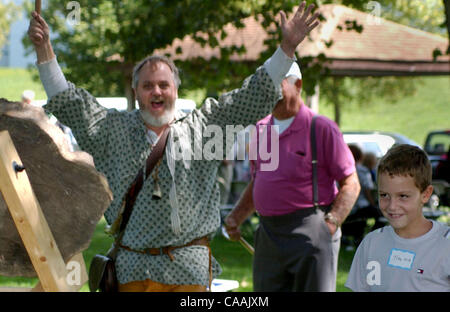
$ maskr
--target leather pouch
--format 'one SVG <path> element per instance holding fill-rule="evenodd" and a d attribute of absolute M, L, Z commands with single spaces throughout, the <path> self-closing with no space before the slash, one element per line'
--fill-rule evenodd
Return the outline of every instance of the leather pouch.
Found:
<path fill-rule="evenodd" d="M 118 283 L 115 266 L 115 262 L 113 258 L 99 254 L 94 256 L 94 257 L 91 263 L 89 271 L 89 288 L 92 293 L 98 290 L 102 292 L 118 292 Z"/>

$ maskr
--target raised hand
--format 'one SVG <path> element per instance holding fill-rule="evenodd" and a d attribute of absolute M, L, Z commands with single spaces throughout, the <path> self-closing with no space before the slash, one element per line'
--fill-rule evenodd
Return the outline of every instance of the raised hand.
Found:
<path fill-rule="evenodd" d="M 281 23 L 282 38 L 281 47 L 288 57 L 293 57 L 296 48 L 313 29 L 319 25 L 318 17 L 320 13 L 318 11 L 312 15 L 310 14 L 314 7 L 314 4 L 309 5 L 305 11 L 306 2 L 304 0 L 300 5 L 292 18 L 288 21 L 284 11 L 280 11 Z"/>
<path fill-rule="evenodd" d="M 38 14 L 36 12 L 32 12 L 32 16 L 28 30 L 28 35 L 34 46 L 37 48 L 41 47 L 49 42 L 49 28 L 47 24 L 43 18 Z"/>
<path fill-rule="evenodd" d="M 49 33 L 49 27 L 43 18 L 39 14 L 35 12 L 32 12 L 32 16 L 28 30 L 28 35 L 35 48 L 35 49 L 37 55 L 38 63 L 42 63 L 51 60 L 55 56 L 53 50 L 52 46 L 50 42 Z"/>

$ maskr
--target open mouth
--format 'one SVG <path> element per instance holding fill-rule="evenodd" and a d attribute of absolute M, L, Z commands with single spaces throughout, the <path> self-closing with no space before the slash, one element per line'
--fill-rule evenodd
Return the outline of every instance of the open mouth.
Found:
<path fill-rule="evenodd" d="M 398 214 L 388 213 L 388 216 L 392 219 L 398 219 L 402 217 L 404 215 L 402 214 Z"/>
<path fill-rule="evenodd" d="M 164 102 L 162 101 L 152 101 L 151 103 L 151 107 L 154 109 L 159 109 L 163 107 L 164 106 Z"/>

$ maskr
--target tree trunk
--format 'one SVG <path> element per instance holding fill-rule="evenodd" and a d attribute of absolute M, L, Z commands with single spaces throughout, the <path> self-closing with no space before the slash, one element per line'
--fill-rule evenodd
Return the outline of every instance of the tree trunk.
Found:
<path fill-rule="evenodd" d="M 311 108 L 313 112 L 318 113 L 319 113 L 319 104 L 320 88 L 319 84 L 316 84 L 314 88 L 315 93 L 313 95 L 309 96 L 307 96 L 306 101 L 306 105 L 310 108 Z"/>
<path fill-rule="evenodd" d="M 131 63 L 125 63 L 122 69 L 122 71 L 124 74 L 123 84 L 124 83 L 125 96 L 127 99 L 127 110 L 130 111 L 134 110 L 136 107 L 135 102 L 136 104 L 136 100 L 134 92 L 132 86 L 132 80 L 133 64 Z"/>
<path fill-rule="evenodd" d="M 341 109 L 341 105 L 339 95 L 339 91 L 340 79 L 342 78 L 334 77 L 333 78 L 333 94 L 334 114 L 334 118 L 337 125 L 340 126 Z"/>
<path fill-rule="evenodd" d="M 136 108 L 135 101 L 136 100 L 135 97 L 133 90 L 131 86 L 131 79 L 124 79 L 126 80 L 125 85 L 125 95 L 127 99 L 128 104 L 127 106 L 127 110 L 130 111 L 134 110 Z"/>
<path fill-rule="evenodd" d="M 445 21 L 448 33 L 449 44 L 447 49 L 446 54 L 450 54 L 450 0 L 443 0 L 444 4 L 444 9 L 445 13 L 446 21 Z"/>

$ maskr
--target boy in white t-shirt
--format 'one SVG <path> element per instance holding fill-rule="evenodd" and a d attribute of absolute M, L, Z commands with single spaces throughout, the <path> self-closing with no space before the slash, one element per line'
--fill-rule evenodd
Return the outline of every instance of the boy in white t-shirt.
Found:
<path fill-rule="evenodd" d="M 411 291 L 450 292 L 450 227 L 441 223 L 426 219 L 422 214 L 423 205 L 428 202 L 433 190 L 431 183 L 431 166 L 426 154 L 420 148 L 409 145 L 399 145 L 390 149 L 380 161 L 378 168 L 378 182 L 379 206 L 385 218 L 389 221 L 390 225 L 376 230 L 368 234 L 357 249 L 345 286 L 355 291 Z"/>

